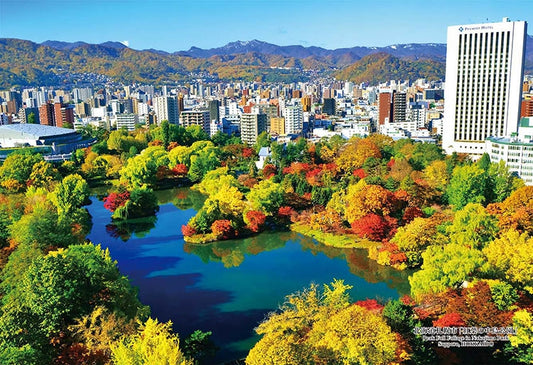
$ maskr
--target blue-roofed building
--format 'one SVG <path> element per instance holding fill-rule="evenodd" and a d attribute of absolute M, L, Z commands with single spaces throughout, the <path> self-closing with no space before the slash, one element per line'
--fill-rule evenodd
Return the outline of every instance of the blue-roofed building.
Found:
<path fill-rule="evenodd" d="M 10 124 L 10 125 L 0 125 L 0 148 L 37 147 L 49 147 L 43 151 L 51 151 L 50 155 L 62 155 L 69 154 L 77 149 L 88 147 L 96 141 L 93 139 L 84 139 L 81 134 L 72 129 L 62 128 L 51 126 L 36 124 Z"/>

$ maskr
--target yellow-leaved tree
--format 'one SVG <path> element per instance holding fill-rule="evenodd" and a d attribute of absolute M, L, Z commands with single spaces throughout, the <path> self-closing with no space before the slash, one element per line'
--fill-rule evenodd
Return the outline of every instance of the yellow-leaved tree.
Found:
<path fill-rule="evenodd" d="M 315 284 L 300 293 L 289 295 L 280 312 L 271 313 L 265 321 L 256 328 L 257 333 L 263 335 L 262 339 L 251 349 L 246 360 L 247 365 L 290 364 L 387 364 L 394 360 L 397 346 L 395 336 L 382 317 L 361 307 L 350 304 L 348 291 L 351 287 L 336 279 L 331 285 L 325 285 L 322 291 Z"/>
<path fill-rule="evenodd" d="M 173 365 L 193 365 L 194 362 L 184 356 L 179 347 L 179 340 L 178 336 L 172 333 L 172 324 L 170 321 L 166 323 L 160 323 L 155 319 L 149 318 L 140 328 L 137 334 L 124 337 L 122 340 L 111 346 L 112 356 L 113 363 L 117 365 L 146 365 L 150 364 Z"/>

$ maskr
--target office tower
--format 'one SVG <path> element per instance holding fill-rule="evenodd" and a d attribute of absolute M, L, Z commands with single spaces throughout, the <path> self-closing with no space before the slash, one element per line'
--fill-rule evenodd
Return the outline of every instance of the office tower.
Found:
<path fill-rule="evenodd" d="M 324 98 L 323 110 L 323 114 L 324 113 L 328 115 L 335 115 L 336 111 L 335 108 L 335 99 L 331 98 Z"/>
<path fill-rule="evenodd" d="M 167 120 L 171 124 L 179 124 L 179 119 L 178 102 L 176 97 L 170 96 L 161 96 L 154 98 L 154 110 L 157 117 L 157 123 L 160 124 L 162 120 Z"/>
<path fill-rule="evenodd" d="M 378 98 L 378 124 L 383 125 L 392 121 L 392 98 L 390 92 L 380 92 Z"/>
<path fill-rule="evenodd" d="M 511 22 L 505 17 L 501 23 L 448 26 L 447 45 L 444 124 L 442 143 L 443 149 L 448 153 L 457 152 L 480 156 L 483 152 L 485 139 L 489 137 L 505 137 L 517 132 L 520 112 L 526 29 L 526 21 Z"/>
<path fill-rule="evenodd" d="M 303 126 L 303 111 L 301 105 L 295 105 L 293 106 L 287 106 L 284 111 L 285 123 L 285 134 L 300 134 L 302 130 Z"/>
<path fill-rule="evenodd" d="M 406 95 L 405 93 L 394 92 L 393 95 L 393 103 L 392 107 L 393 111 L 393 122 L 402 122 L 406 121 L 407 100 Z"/>
<path fill-rule="evenodd" d="M 139 118 L 137 114 L 127 113 L 123 113 L 125 114 L 118 114 L 113 118 L 115 118 L 116 128 L 119 129 L 124 128 L 128 130 L 128 131 L 132 131 L 135 130 L 135 126 L 139 123 Z"/>
<path fill-rule="evenodd" d="M 258 135 L 265 131 L 266 131 L 266 124 L 267 118 L 266 114 L 242 114 L 240 122 L 241 124 L 241 138 L 242 142 L 248 145 L 252 145 L 256 143 Z"/>
<path fill-rule="evenodd" d="M 186 111 L 182 111 L 180 114 L 180 125 L 186 128 L 193 125 L 197 125 L 201 126 L 204 131 L 208 134 L 210 133 L 210 112 L 207 110 L 198 110 L 196 111 L 190 110 Z"/>
<path fill-rule="evenodd" d="M 181 93 L 179 93 L 178 98 L 178 114 L 183 111 L 185 110 L 184 103 L 184 95 Z"/>
<path fill-rule="evenodd" d="M 220 105 L 220 101 L 218 100 L 210 100 L 209 103 L 209 107 L 210 121 L 211 121 L 215 120 L 220 121 L 219 110 Z"/>

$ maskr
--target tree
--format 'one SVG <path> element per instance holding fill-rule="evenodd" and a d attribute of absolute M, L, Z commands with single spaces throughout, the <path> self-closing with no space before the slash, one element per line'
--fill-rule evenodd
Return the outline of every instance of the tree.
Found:
<path fill-rule="evenodd" d="M 30 124 L 36 124 L 36 116 L 34 112 L 31 112 L 27 117 L 27 123 Z"/>
<path fill-rule="evenodd" d="M 224 240 L 232 238 L 235 236 L 235 230 L 232 225 L 231 221 L 226 219 L 222 219 L 220 220 L 216 220 L 212 223 L 211 228 L 211 230 L 214 235 L 217 239 L 221 239 Z"/>
<path fill-rule="evenodd" d="M 79 317 L 89 314 L 95 305 L 101 305 L 120 316 L 131 319 L 146 310 L 139 303 L 136 292 L 126 277 L 121 275 L 116 266 L 116 262 L 112 261 L 107 250 L 103 251 L 99 246 L 85 244 L 83 245 L 73 245 L 68 248 L 50 252 L 45 256 L 35 258 L 24 272 L 20 279 L 3 298 L 2 315 L 0 319 L 0 347 L 30 345 L 45 356 L 51 351 L 51 340 Z"/>
<path fill-rule="evenodd" d="M 502 202 L 515 190 L 523 186 L 523 181 L 509 171 L 508 167 L 503 160 L 498 163 L 492 163 L 486 171 L 488 174 L 487 191 L 486 197 L 488 202 Z"/>
<path fill-rule="evenodd" d="M 525 309 L 515 312 L 512 321 L 513 327 L 515 331 L 515 335 L 510 335 L 509 338 L 510 346 L 507 347 L 507 352 L 511 353 L 512 359 L 520 363 L 531 364 L 533 361 L 533 315 Z"/>
<path fill-rule="evenodd" d="M 397 207 L 397 201 L 393 193 L 378 185 L 367 185 L 363 179 L 356 184 L 349 187 L 345 199 L 346 205 L 344 214 L 347 221 L 352 222 L 365 216 L 370 213 L 385 216 L 389 215 L 395 211 Z"/>
<path fill-rule="evenodd" d="M 510 230 L 501 234 L 501 237 L 488 244 L 483 250 L 490 266 L 488 270 L 490 274 L 515 284 L 523 288 L 530 293 L 533 293 L 533 256 L 531 253 L 531 248 L 533 244 L 533 238 L 529 237 L 526 233 L 521 234 L 515 230 Z"/>
<path fill-rule="evenodd" d="M 437 226 L 440 222 L 436 219 L 428 218 L 422 218 L 418 217 L 403 227 L 400 227 L 390 242 L 396 244 L 399 250 L 405 253 L 408 260 L 408 265 L 412 267 L 419 266 L 422 262 L 422 253 L 428 246 L 440 243 L 443 239 L 442 235 L 437 230 Z"/>
<path fill-rule="evenodd" d="M 487 175 L 485 171 L 481 169 L 478 165 L 474 164 L 470 165 L 460 166 L 454 168 L 453 173 L 446 191 L 448 201 L 453 207 L 455 211 L 461 209 L 469 203 L 483 203 L 486 201 L 485 196 L 487 181 Z"/>
<path fill-rule="evenodd" d="M 130 187 L 139 187 L 145 184 L 151 186 L 155 184 L 157 179 L 156 177 L 159 166 L 165 166 L 169 164 L 169 158 L 165 148 L 158 146 L 153 147 L 149 147 L 145 149 L 138 155 L 128 160 L 126 165 L 120 170 L 121 179 L 127 182 Z"/>
<path fill-rule="evenodd" d="M 351 172 L 356 169 L 362 167 L 364 163 L 368 158 L 373 157 L 380 159 L 381 155 L 379 148 L 372 140 L 367 138 L 363 139 L 353 137 L 355 138 L 350 139 L 342 149 L 340 155 L 334 160 L 340 170 Z"/>
<path fill-rule="evenodd" d="M 124 204 L 117 204 L 112 216 L 115 219 L 122 219 L 120 220 L 135 218 L 150 216 L 154 214 L 159 208 L 158 202 L 153 190 L 145 186 L 140 186 L 142 187 L 135 188 L 129 191 L 129 199 L 125 200 Z"/>
<path fill-rule="evenodd" d="M 526 232 L 533 236 L 533 199 L 531 198 L 533 195 L 533 186 L 526 186 L 516 190 L 506 199 L 502 203 L 489 205 L 491 206 L 487 207 L 493 209 L 499 218 L 499 227 L 506 230 L 512 229 L 521 232 Z"/>
<path fill-rule="evenodd" d="M 30 184 L 37 187 L 46 187 L 50 188 L 53 182 L 59 178 L 59 173 L 57 169 L 50 163 L 46 161 L 39 161 L 33 165 L 31 174 L 28 181 L 32 183 Z"/>
<path fill-rule="evenodd" d="M 494 239 L 498 231 L 497 223 L 495 217 L 491 215 L 479 204 L 469 203 L 462 209 L 456 212 L 452 224 L 448 228 L 448 233 L 452 242 L 461 245 L 473 248 L 480 249 L 486 244 Z"/>
<path fill-rule="evenodd" d="M 170 321 L 166 323 L 160 323 L 155 319 L 149 318 L 145 323 L 140 326 L 138 333 L 126 337 L 121 341 L 111 347 L 113 362 L 117 364 L 132 365 L 157 364 L 182 365 L 193 365 L 193 361 L 185 357 L 179 347 L 179 340 L 178 336 L 172 333 L 172 324 Z"/>
<path fill-rule="evenodd" d="M 473 275 L 483 264 L 485 260 L 480 251 L 456 244 L 449 244 L 443 247 L 437 246 L 429 246 L 422 255 L 423 263 L 420 271 L 415 272 L 409 279 L 411 286 L 411 292 L 413 296 L 418 297 L 423 294 L 437 294 L 446 290 L 447 288 L 459 286 L 465 281 L 470 279 Z"/>
<path fill-rule="evenodd" d="M 386 238 L 390 235 L 394 233 L 396 226 L 395 221 L 391 218 L 387 219 L 382 216 L 372 213 L 370 213 L 362 217 L 353 221 L 351 225 L 353 232 L 362 238 L 367 238 L 374 241 L 380 241 Z"/>
<path fill-rule="evenodd" d="M 78 173 L 73 175 L 69 175 L 64 178 L 60 184 L 58 184 L 50 196 L 50 199 L 56 207 L 57 209 L 59 220 L 62 220 L 72 215 L 76 209 L 77 209 L 87 202 L 89 195 L 89 188 L 87 183 Z"/>
<path fill-rule="evenodd" d="M 16 152 L 8 155 L 0 168 L 0 185 L 5 188 L 9 192 L 17 192 L 23 190 L 26 186 L 26 184 L 30 177 L 34 165 L 39 162 L 44 161 L 42 155 L 38 154 L 33 154 L 29 152 L 22 152 L 18 153 Z"/>
<path fill-rule="evenodd" d="M 245 213 L 244 217 L 244 221 L 247 225 L 248 229 L 252 230 L 251 231 L 256 233 L 260 231 L 265 223 L 266 217 L 264 213 L 259 211 L 250 210 Z"/>
<path fill-rule="evenodd" d="M 304 363 L 317 364 L 327 364 L 388 363 L 394 359 L 396 344 L 395 336 L 380 316 L 359 306 L 349 304 L 347 290 L 351 288 L 340 281 L 335 281 L 330 286 L 326 285 L 321 293 L 315 284 L 300 293 L 289 295 L 278 313 L 270 313 L 267 319 L 258 326 L 256 332 L 264 336 L 250 351 L 246 360 L 247 365 L 282 364 L 300 364 Z"/>
<path fill-rule="evenodd" d="M 281 185 L 270 180 L 263 180 L 253 188 L 251 190 L 246 196 L 253 210 L 257 210 L 262 212 L 266 215 L 269 216 L 277 212 L 279 208 L 284 203 L 284 194 Z"/>

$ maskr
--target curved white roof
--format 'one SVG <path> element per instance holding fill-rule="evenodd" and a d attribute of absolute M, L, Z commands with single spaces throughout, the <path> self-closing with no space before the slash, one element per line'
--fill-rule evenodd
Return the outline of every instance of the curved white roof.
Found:
<path fill-rule="evenodd" d="M 8 125 L 0 125 L 0 138 L 29 138 L 38 139 L 46 137 L 50 137 L 69 134 L 76 132 L 74 129 L 70 129 L 51 126 L 36 124 L 10 124 Z"/>

